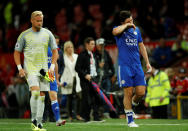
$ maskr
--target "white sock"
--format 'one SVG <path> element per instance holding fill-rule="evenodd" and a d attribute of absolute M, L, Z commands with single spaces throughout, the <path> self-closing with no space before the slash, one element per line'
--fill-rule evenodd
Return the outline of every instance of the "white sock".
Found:
<path fill-rule="evenodd" d="M 40 125 L 42 122 L 42 120 L 44 111 L 44 107 L 45 103 L 44 105 L 45 96 L 39 96 L 38 102 L 37 105 L 38 106 L 37 111 L 37 121 Z"/>
<path fill-rule="evenodd" d="M 126 119 L 128 124 L 132 122 L 134 122 L 133 117 L 133 110 L 132 109 L 128 110 L 124 109 L 124 110 L 126 114 Z"/>
<path fill-rule="evenodd" d="M 128 110 L 124 109 L 125 113 L 133 112 L 133 110 L 131 109 Z"/>
<path fill-rule="evenodd" d="M 32 121 L 35 120 L 36 120 L 37 108 L 38 99 L 40 94 L 40 91 L 31 91 L 30 105 L 31 110 L 31 114 L 32 118 L 31 116 Z"/>

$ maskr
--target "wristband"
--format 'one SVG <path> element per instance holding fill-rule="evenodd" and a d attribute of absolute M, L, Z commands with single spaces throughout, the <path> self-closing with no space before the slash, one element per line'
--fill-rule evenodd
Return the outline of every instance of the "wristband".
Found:
<path fill-rule="evenodd" d="M 56 64 L 51 64 L 50 69 L 54 71 L 55 65 Z"/>
<path fill-rule="evenodd" d="M 20 65 L 17 65 L 18 70 L 21 70 L 22 68 L 23 67 L 19 64 Z"/>

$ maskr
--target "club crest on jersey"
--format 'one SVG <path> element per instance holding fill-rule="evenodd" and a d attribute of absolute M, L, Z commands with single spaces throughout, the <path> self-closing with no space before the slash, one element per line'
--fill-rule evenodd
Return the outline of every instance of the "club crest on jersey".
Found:
<path fill-rule="evenodd" d="M 137 32 L 136 31 L 133 32 L 135 36 L 136 34 L 137 36 Z"/>
<path fill-rule="evenodd" d="M 43 39 L 42 37 L 42 42 L 45 43 L 47 43 L 47 39 L 44 37 Z"/>

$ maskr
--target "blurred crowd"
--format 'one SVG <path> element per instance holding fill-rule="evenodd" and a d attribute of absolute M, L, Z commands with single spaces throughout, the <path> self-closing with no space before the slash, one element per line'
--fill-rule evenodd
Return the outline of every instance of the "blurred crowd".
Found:
<path fill-rule="evenodd" d="M 31 26 L 29 21 L 31 12 L 35 10 L 42 10 L 44 14 L 44 27 L 50 29 L 54 34 L 58 36 L 60 40 L 59 49 L 63 51 L 64 42 L 71 40 L 75 49 L 75 53 L 79 54 L 83 49 L 84 39 L 89 36 L 95 39 L 103 37 L 105 40 L 105 46 L 116 44 L 111 32 L 112 28 L 118 23 L 118 12 L 123 9 L 130 9 L 136 24 L 142 31 L 144 43 L 154 41 L 158 44 L 154 49 L 146 45 L 150 61 L 155 62 L 158 68 L 167 73 L 171 87 L 170 93 L 171 97 L 175 97 L 178 95 L 188 95 L 188 36 L 188 0 L 181 1 L 159 0 L 116 0 L 116 2 L 104 0 L 92 0 L 88 1 L 74 0 L 57 0 L 56 2 L 48 1 L 41 5 L 39 1 L 33 0 L 0 0 L 0 54 L 7 53 L 12 53 L 19 34 Z M 27 85 L 24 79 L 18 77 L 15 67 L 13 67 L 9 64 L 6 64 L 6 67 L 0 68 L 0 113 L 0 117 L 28 117 L 29 103 L 29 94 Z M 114 102 L 116 108 L 122 108 L 122 94 L 116 82 L 116 74 L 113 74 L 103 82 L 104 86 L 106 84 L 110 87 L 106 93 L 109 98 Z M 61 97 L 61 107 L 65 107 L 66 103 L 66 96 Z M 116 61 L 113 61 L 115 71 L 117 70 Z M 173 40 L 171 45 L 166 44 L 168 40 Z M 19 111 L 19 114 L 10 114 L 15 111 Z M 118 109 L 119 114 L 123 113 L 122 109 Z M 106 114 L 106 106 L 102 109 Z M 148 74 L 148 78 L 153 77 Z M 96 50 L 96 56 L 98 53 L 96 48 Z M 6 113 L 6 109 L 8 109 L 8 113 Z M 110 113 L 106 115 L 109 117 Z"/>
<path fill-rule="evenodd" d="M 128 0 L 124 1 L 120 0 L 115 1 L 99 0 L 82 1 L 80 0 L 58 0 L 55 2 L 50 1 L 46 1 L 45 4 L 36 0 L 1 0 L 0 5 L 0 43 L 1 51 L 6 52 L 12 52 L 18 35 L 24 30 L 30 27 L 30 15 L 33 10 L 42 10 L 44 14 L 44 27 L 48 28 L 55 34 L 59 35 L 62 42 L 69 40 L 71 40 L 76 48 L 83 44 L 83 39 L 87 36 L 91 36 L 95 38 L 103 37 L 108 40 L 108 44 L 114 44 L 114 40 L 111 33 L 113 26 L 118 23 L 118 12 L 123 9 L 131 10 L 136 25 L 139 26 L 142 32 L 144 40 L 148 41 L 152 40 L 156 40 L 162 37 L 168 39 L 176 37 L 179 32 L 179 28 L 182 28 L 184 24 L 184 20 L 188 17 L 186 12 L 187 8 L 187 0 L 177 2 L 168 0 Z"/>

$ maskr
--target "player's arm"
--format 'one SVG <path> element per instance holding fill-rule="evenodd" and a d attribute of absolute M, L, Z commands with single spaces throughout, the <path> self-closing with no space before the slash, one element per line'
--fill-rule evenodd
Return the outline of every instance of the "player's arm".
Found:
<path fill-rule="evenodd" d="M 16 64 L 17 65 L 21 65 L 21 60 L 20 59 L 21 53 L 20 52 L 15 50 L 14 53 L 14 60 Z"/>
<path fill-rule="evenodd" d="M 50 72 L 52 76 L 53 76 L 55 68 L 55 64 L 57 63 L 58 53 L 57 49 L 53 49 L 52 52 L 52 62 L 49 70 L 49 74 Z"/>
<path fill-rule="evenodd" d="M 58 69 L 58 65 L 56 61 L 55 66 L 55 75 L 58 86 L 60 85 L 59 78 Z"/>
<path fill-rule="evenodd" d="M 19 71 L 19 75 L 20 77 L 24 77 L 25 76 L 25 72 L 21 65 L 21 58 L 20 60 L 21 56 L 21 53 L 19 51 L 15 50 L 14 53 L 14 60 L 16 64 Z"/>
<path fill-rule="evenodd" d="M 49 45 L 52 50 L 52 58 L 51 65 L 49 69 L 50 76 L 51 74 L 53 76 L 54 75 L 55 67 L 55 63 L 56 63 L 59 56 L 58 53 L 57 46 L 55 38 L 52 33 L 48 30 L 47 31 L 49 34 Z"/>
<path fill-rule="evenodd" d="M 147 71 L 150 72 L 151 72 L 152 69 L 149 61 L 147 52 L 145 47 L 142 41 L 141 43 L 140 41 L 139 46 L 139 47 L 141 54 L 143 57 L 146 63 Z"/>
<path fill-rule="evenodd" d="M 21 53 L 23 50 L 25 44 L 24 33 L 23 31 L 19 36 L 16 43 L 14 53 L 14 60 L 16 64 L 19 71 L 19 75 L 20 77 L 24 77 L 26 74 L 24 70 L 21 65 Z"/>
<path fill-rule="evenodd" d="M 58 65 L 56 61 L 55 66 L 55 75 L 57 81 L 58 78 Z"/>
<path fill-rule="evenodd" d="M 52 52 L 52 64 L 55 64 L 57 61 L 58 57 L 58 53 L 57 49 L 53 49 Z"/>
<path fill-rule="evenodd" d="M 130 27 L 133 27 L 135 29 L 136 28 L 134 24 L 130 23 L 125 23 L 127 24 L 123 24 L 114 28 L 113 29 L 112 33 L 114 36 L 118 36 L 119 35 L 126 29 Z"/>

